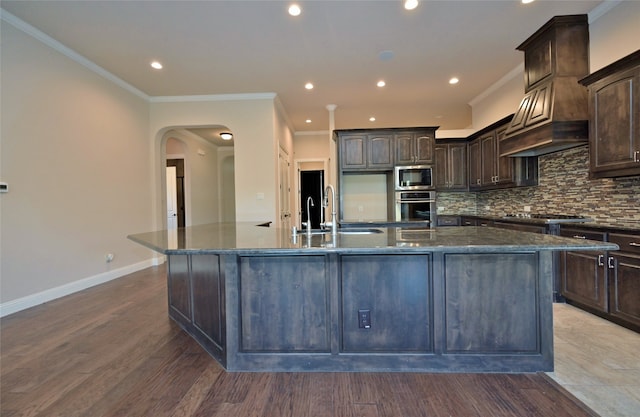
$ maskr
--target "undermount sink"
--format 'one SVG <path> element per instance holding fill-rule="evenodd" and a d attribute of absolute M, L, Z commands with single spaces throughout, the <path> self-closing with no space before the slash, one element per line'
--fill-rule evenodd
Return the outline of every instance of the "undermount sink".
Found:
<path fill-rule="evenodd" d="M 369 228 L 338 228 L 337 233 L 340 234 L 376 234 L 383 233 L 383 231 L 379 229 Z M 312 229 L 311 232 L 312 235 L 326 234 L 330 234 L 332 233 L 330 229 Z M 297 233 L 302 234 L 307 234 L 307 232 L 304 228 Z"/>

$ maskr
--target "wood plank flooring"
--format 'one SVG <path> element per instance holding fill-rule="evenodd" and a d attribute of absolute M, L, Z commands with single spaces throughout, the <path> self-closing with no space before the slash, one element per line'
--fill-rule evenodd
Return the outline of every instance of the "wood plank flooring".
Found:
<path fill-rule="evenodd" d="M 228 373 L 167 317 L 165 269 L 161 266 L 147 269 L 93 288 L 3 318 L 0 322 L 0 413 L 3 417 L 24 416 L 148 416 L 339 417 L 488 416 L 592 416 L 596 414 L 544 374 L 432 374 L 410 373 Z"/>

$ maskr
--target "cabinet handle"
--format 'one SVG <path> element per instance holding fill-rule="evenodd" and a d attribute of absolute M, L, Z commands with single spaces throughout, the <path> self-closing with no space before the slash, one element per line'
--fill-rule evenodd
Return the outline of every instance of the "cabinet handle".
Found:
<path fill-rule="evenodd" d="M 614 269 L 615 267 L 614 261 L 614 257 L 610 256 L 609 258 L 608 256 L 608 268 L 610 269 Z"/>
<path fill-rule="evenodd" d="M 634 162 L 640 162 L 640 151 L 635 151 L 634 154 Z"/>
<path fill-rule="evenodd" d="M 586 239 L 586 236 L 576 235 L 574 235 L 573 238 L 580 239 Z"/>
<path fill-rule="evenodd" d="M 602 254 L 598 255 L 598 266 L 604 266 L 604 256 L 605 255 Z"/>
<path fill-rule="evenodd" d="M 629 246 L 636 247 L 640 247 L 640 243 L 632 242 L 631 243 L 630 241 Z"/>

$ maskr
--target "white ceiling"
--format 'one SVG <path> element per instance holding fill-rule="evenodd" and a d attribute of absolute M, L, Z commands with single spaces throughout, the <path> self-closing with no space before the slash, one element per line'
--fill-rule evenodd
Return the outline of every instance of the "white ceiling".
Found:
<path fill-rule="evenodd" d="M 405 11 L 400 0 L 301 1 L 302 14 L 295 18 L 287 15 L 288 2 L 271 0 L 255 1 L 21 1 L 1 0 L 3 9 L 58 41 L 150 96 L 277 93 L 296 131 L 321 131 L 329 128 L 327 104 L 336 104 L 335 124 L 338 129 L 377 127 L 439 126 L 443 129 L 465 129 L 471 126 L 471 111 L 468 103 L 523 62 L 523 54 L 514 49 L 554 15 L 588 13 L 603 1 L 539 1 L 523 6 L 519 0 L 482 1 L 422 1 L 415 11 Z M 155 58 L 165 64 L 162 71 L 151 70 L 149 64 Z M 381 51 L 393 51 L 393 60 L 380 60 Z M 312 92 L 303 89 L 307 80 L 316 84 Z M 380 78 L 388 83 L 382 90 L 375 85 Z M 461 82 L 454 86 L 447 84 L 453 75 Z M 368 122 L 369 116 L 376 116 L 376 122 Z"/>

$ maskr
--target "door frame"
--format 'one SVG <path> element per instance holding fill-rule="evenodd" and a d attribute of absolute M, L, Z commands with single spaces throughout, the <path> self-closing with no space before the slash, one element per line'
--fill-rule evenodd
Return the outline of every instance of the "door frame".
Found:
<path fill-rule="evenodd" d="M 296 192 L 295 195 L 295 205 L 296 209 L 292 221 L 295 225 L 301 224 L 301 207 L 302 201 L 301 194 L 300 173 L 304 164 L 315 163 L 322 163 L 324 173 L 323 174 L 325 186 L 330 183 L 328 178 L 329 168 L 329 158 L 305 158 L 301 159 L 294 159 L 294 165 L 295 169 L 294 184 Z M 320 169 L 308 169 L 316 171 Z"/>

